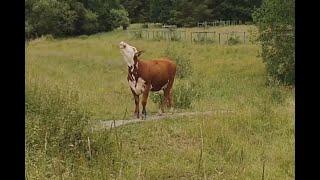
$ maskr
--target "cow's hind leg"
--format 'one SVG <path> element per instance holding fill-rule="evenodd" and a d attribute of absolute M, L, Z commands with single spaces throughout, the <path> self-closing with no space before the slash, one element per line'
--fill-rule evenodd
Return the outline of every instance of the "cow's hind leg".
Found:
<path fill-rule="evenodd" d="M 167 108 L 170 108 L 170 111 L 173 111 L 172 107 L 173 109 L 172 93 L 172 88 L 174 80 L 174 78 L 173 78 L 171 79 L 170 79 L 167 86 L 164 90 L 164 101 L 166 105 Z"/>
<path fill-rule="evenodd" d="M 164 114 L 164 100 L 165 98 L 164 97 L 160 99 L 159 110 L 158 111 L 158 115 L 162 115 L 163 112 Z M 160 98 L 161 97 L 163 96 L 161 95 L 159 91 Z M 164 91 L 163 94 L 164 96 Z"/>

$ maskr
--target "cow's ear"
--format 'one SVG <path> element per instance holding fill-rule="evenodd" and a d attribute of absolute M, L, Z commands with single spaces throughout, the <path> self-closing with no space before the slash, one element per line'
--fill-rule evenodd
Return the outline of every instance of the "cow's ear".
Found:
<path fill-rule="evenodd" d="M 139 51 L 135 53 L 135 56 L 139 57 L 144 51 L 142 50 L 137 50 Z"/>

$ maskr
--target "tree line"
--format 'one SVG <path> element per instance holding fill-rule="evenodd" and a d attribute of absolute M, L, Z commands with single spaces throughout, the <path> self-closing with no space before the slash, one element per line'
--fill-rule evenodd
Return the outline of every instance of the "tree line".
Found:
<path fill-rule="evenodd" d="M 125 28 L 131 23 L 137 23 L 154 22 L 159 23 L 174 24 L 180 27 L 196 26 L 197 22 L 202 21 L 227 20 L 233 20 L 252 21 L 251 13 L 261 5 L 262 0 L 246 0 L 242 1 L 234 0 L 25 0 L 25 32 L 26 38 L 34 38 L 46 34 L 50 34 L 57 37 L 87 34 L 109 31 L 121 26 Z"/>
<path fill-rule="evenodd" d="M 128 26 L 129 22 L 128 13 L 124 7 L 120 4 L 118 0 L 25 0 L 25 36 L 27 39 L 41 36 L 41 35 L 50 34 L 57 37 L 66 36 L 86 34 L 91 34 L 99 32 L 108 31 L 120 26 Z"/>
<path fill-rule="evenodd" d="M 255 8 L 258 8 L 261 4 L 263 0 L 245 0 L 241 1 L 237 0 L 120 0 L 121 4 L 128 10 L 130 20 L 134 23 L 139 22 L 139 23 L 148 22 L 156 22 L 161 23 L 174 24 L 178 26 L 196 26 L 197 22 L 202 21 L 227 20 L 233 20 L 252 21 L 251 15 Z"/>

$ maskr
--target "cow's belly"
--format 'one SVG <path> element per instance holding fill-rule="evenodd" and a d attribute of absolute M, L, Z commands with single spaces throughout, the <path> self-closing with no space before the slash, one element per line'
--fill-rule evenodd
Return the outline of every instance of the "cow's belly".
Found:
<path fill-rule="evenodd" d="M 129 80 L 128 81 L 130 87 L 135 93 L 135 94 L 139 95 L 143 93 L 145 90 L 145 82 L 142 78 L 138 78 L 138 81 L 137 82 Z"/>
<path fill-rule="evenodd" d="M 149 90 L 154 91 L 159 91 L 166 88 L 168 84 L 168 81 L 163 81 L 165 82 L 157 83 L 151 83 L 151 89 Z"/>

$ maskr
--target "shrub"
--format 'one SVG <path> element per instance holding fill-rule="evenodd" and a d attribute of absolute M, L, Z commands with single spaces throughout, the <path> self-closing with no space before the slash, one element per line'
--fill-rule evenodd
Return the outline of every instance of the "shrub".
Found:
<path fill-rule="evenodd" d="M 230 36 L 228 39 L 228 44 L 231 45 L 235 45 L 240 43 L 241 42 L 239 36 Z"/>
<path fill-rule="evenodd" d="M 129 16 L 128 12 L 124 9 L 111 9 L 110 13 L 111 15 L 112 20 L 113 28 L 116 28 L 120 26 L 123 26 L 124 29 L 129 26 L 130 22 L 129 23 L 129 19 L 128 15 Z"/>
<path fill-rule="evenodd" d="M 165 49 L 165 56 L 167 56 L 171 58 L 172 60 L 176 62 L 177 68 L 176 77 L 181 78 L 185 78 L 189 76 L 193 73 L 193 67 L 192 69 L 191 59 L 185 54 L 179 54 L 173 49 L 169 47 Z"/>
<path fill-rule="evenodd" d="M 155 32 L 153 38 L 153 40 L 158 41 L 162 40 L 163 39 L 164 39 L 161 33 L 157 32 Z"/>
<path fill-rule="evenodd" d="M 91 34 L 96 33 L 99 25 L 98 22 L 98 15 L 95 13 L 89 10 L 86 10 L 85 13 L 84 19 L 82 27 L 81 27 L 85 34 Z"/>
<path fill-rule="evenodd" d="M 181 82 L 176 82 L 174 83 L 173 92 L 173 104 L 175 108 L 186 109 L 191 108 L 192 103 L 197 97 L 197 93 L 195 88 L 193 88 L 195 85 L 195 83 L 187 81 L 179 81 Z M 151 93 L 150 97 L 152 101 L 160 106 L 161 102 L 163 102 L 164 96 L 164 94 L 162 93 Z"/>
<path fill-rule="evenodd" d="M 267 83 L 272 84 L 275 82 L 279 82 L 284 84 L 288 84 L 290 85 L 295 84 L 295 37 L 294 33 L 295 21 L 295 0 L 282 1 L 272 0 L 267 0 L 263 2 L 262 6 L 253 13 L 253 18 L 255 23 L 257 23 L 260 32 L 259 39 L 262 45 L 262 58 L 266 65 L 268 75 L 268 79 Z"/>
<path fill-rule="evenodd" d="M 203 33 L 196 33 L 196 34 L 193 38 L 193 42 L 200 43 L 213 43 L 215 42 L 213 36 L 212 38 L 209 34 Z"/>
<path fill-rule="evenodd" d="M 142 24 L 142 28 L 148 28 L 149 27 L 147 23 L 143 23 L 145 24 Z"/>
<path fill-rule="evenodd" d="M 80 35 L 78 38 L 82 39 L 80 40 L 84 40 L 88 39 L 89 36 L 87 35 Z"/>
<path fill-rule="evenodd" d="M 248 31 L 249 36 L 248 37 L 250 43 L 254 44 L 258 42 L 258 40 L 259 34 L 258 29 L 254 28 L 250 28 Z"/>
<path fill-rule="evenodd" d="M 181 39 L 181 37 L 180 32 L 173 30 L 171 30 L 169 31 L 170 35 L 170 41 L 180 41 Z"/>
<path fill-rule="evenodd" d="M 191 108 L 192 103 L 196 98 L 196 90 L 194 87 L 195 84 L 188 81 L 186 82 L 181 82 L 176 84 L 173 91 L 173 97 L 174 107 L 184 109 Z"/>
<path fill-rule="evenodd" d="M 133 37 L 136 39 L 142 39 L 142 31 L 133 31 Z"/>
<path fill-rule="evenodd" d="M 205 43 L 206 42 L 206 38 L 205 33 L 197 33 L 194 39 L 193 40 L 194 42 L 201 43 Z"/>

